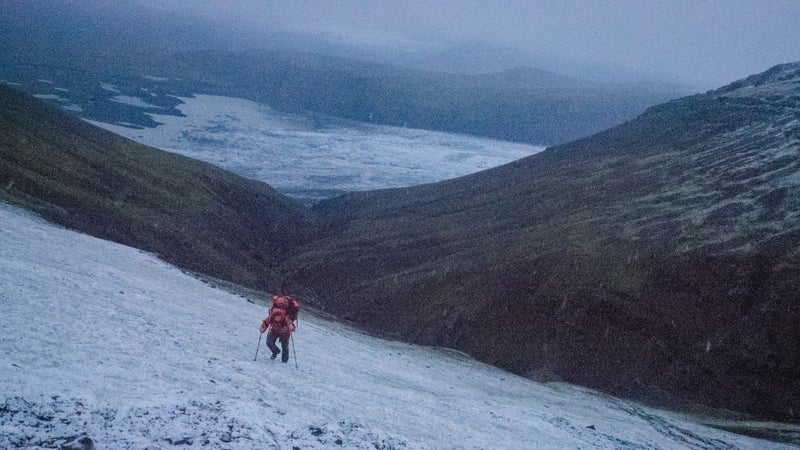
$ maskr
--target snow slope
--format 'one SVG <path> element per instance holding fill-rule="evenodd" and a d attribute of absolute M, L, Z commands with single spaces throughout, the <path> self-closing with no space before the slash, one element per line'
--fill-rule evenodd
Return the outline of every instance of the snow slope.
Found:
<path fill-rule="evenodd" d="M 144 252 L 59 228 L 16 208 L 0 202 L 0 448 L 56 448 L 74 436 L 87 435 L 102 449 L 189 447 L 217 449 L 295 448 L 402 449 L 677 448 L 780 448 L 784 446 L 704 427 L 679 416 L 564 384 L 545 385 L 517 377 L 452 352 L 380 340 L 304 312 L 295 338 L 297 359 L 285 364 L 269 360 L 262 341 L 258 361 L 253 360 L 259 338 L 257 328 L 267 309 L 190 276 Z"/>
<path fill-rule="evenodd" d="M 462 135 L 386 126 L 379 126 L 321 117 L 313 119 L 299 115 L 279 113 L 265 106 L 248 100 L 207 95 L 179 99 L 184 103 L 177 107 L 185 117 L 150 114 L 160 125 L 155 128 L 134 128 L 99 122 L 92 123 L 141 143 L 208 162 L 243 176 L 265 182 L 283 192 L 304 200 L 319 200 L 342 192 L 409 186 L 445 180 L 501 165 L 541 151 L 542 147 Z M 127 104 L 135 104 L 128 97 Z"/>

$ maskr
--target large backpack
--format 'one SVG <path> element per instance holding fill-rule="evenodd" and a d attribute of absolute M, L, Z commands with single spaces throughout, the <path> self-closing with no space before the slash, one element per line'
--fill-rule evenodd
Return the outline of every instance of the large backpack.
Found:
<path fill-rule="evenodd" d="M 299 310 L 299 303 L 294 299 L 287 295 L 274 295 L 273 298 L 273 307 L 282 309 L 286 314 L 291 322 L 296 321 L 298 316 Z"/>
<path fill-rule="evenodd" d="M 273 295 L 273 307 L 281 308 L 282 309 L 286 310 L 288 306 L 289 302 L 289 297 L 284 295 Z"/>
<path fill-rule="evenodd" d="M 286 313 L 285 309 L 277 307 L 273 307 L 270 311 L 271 321 L 271 326 L 275 333 L 282 334 L 294 331 L 294 326 L 292 322 Z"/>
<path fill-rule="evenodd" d="M 293 322 L 297 320 L 299 311 L 299 304 L 294 298 L 287 297 L 288 301 L 288 304 L 286 308 L 287 317 Z"/>

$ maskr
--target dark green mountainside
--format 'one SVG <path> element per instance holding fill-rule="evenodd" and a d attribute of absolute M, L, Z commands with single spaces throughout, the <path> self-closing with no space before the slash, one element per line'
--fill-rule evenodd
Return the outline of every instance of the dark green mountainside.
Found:
<path fill-rule="evenodd" d="M 311 243 L 289 262 L 286 277 L 325 295 L 321 304 L 326 310 L 381 333 L 417 342 L 459 348 L 487 362 L 527 376 L 564 379 L 617 394 L 676 405 L 693 402 L 797 422 L 800 417 L 800 108 L 800 63 L 779 67 L 718 90 L 653 107 L 637 119 L 594 136 L 497 168 L 455 180 L 412 188 L 348 194 L 318 205 L 326 235 Z"/>
<path fill-rule="evenodd" d="M 301 242 L 309 230 L 310 220 L 304 210 L 265 184 L 241 178 L 208 164 L 141 145 L 91 125 L 28 96 L 0 85 L 0 199 L 23 206 L 40 214 L 50 221 L 93 235 L 150 251 L 179 266 L 246 284 L 266 286 L 272 279 L 272 270 L 277 255 Z"/>

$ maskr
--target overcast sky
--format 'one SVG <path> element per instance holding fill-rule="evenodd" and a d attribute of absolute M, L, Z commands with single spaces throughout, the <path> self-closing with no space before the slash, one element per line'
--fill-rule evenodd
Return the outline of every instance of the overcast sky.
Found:
<path fill-rule="evenodd" d="M 358 42 L 402 44 L 438 45 L 468 41 L 508 46 L 566 61 L 592 63 L 609 63 L 628 69 L 707 87 L 717 87 L 746 76 L 763 71 L 776 64 L 800 60 L 800 0 L 496 0 L 489 2 L 482 0 L 294 0 L 290 1 L 254 0 L 169 0 L 171 8 L 189 8 L 198 13 L 218 19 L 225 18 L 273 27 L 326 34 Z M 154 4 L 164 5 L 166 1 L 140 0 Z"/>

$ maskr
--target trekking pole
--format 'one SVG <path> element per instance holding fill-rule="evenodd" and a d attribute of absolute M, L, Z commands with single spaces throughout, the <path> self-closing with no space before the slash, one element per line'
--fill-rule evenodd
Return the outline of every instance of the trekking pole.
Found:
<path fill-rule="evenodd" d="M 253 362 L 257 360 L 257 355 L 260 347 L 260 343 L 263 336 L 263 333 L 261 333 L 259 337 L 257 349 L 255 354 Z"/>
<path fill-rule="evenodd" d="M 296 355 L 296 347 L 293 340 L 293 334 L 290 336 L 292 347 L 294 354 L 294 359 L 296 368 L 297 370 L 298 366 Z"/>

